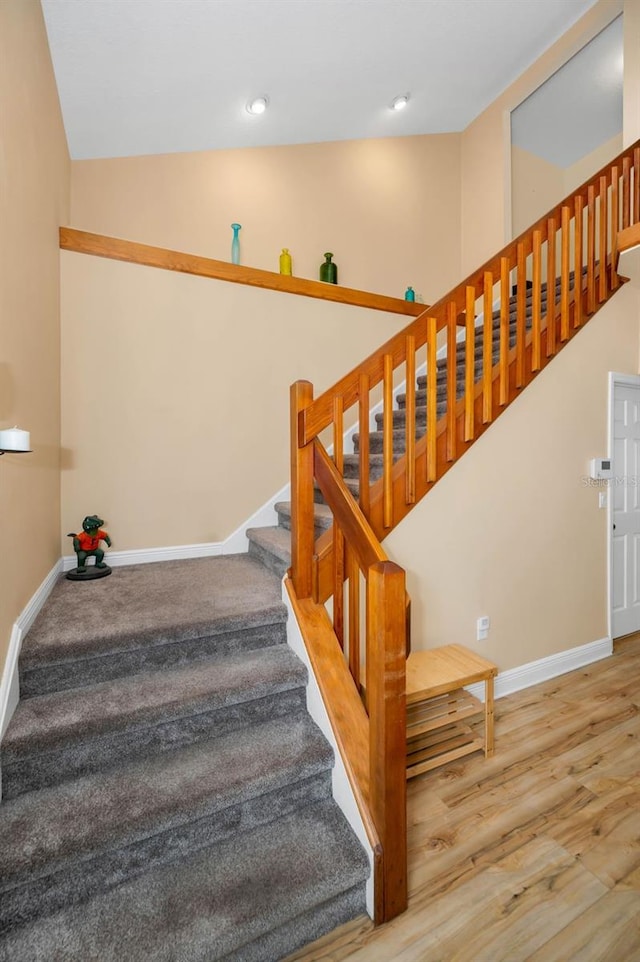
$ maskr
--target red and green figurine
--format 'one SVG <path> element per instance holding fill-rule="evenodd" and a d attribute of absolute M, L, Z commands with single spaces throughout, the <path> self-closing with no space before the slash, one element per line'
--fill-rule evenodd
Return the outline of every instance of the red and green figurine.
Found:
<path fill-rule="evenodd" d="M 77 557 L 78 564 L 76 568 L 70 570 L 66 576 L 69 580 L 85 581 L 101 578 L 111 574 L 112 570 L 104 561 L 104 550 L 99 546 L 102 541 L 110 548 L 112 542 L 107 532 L 102 529 L 104 521 L 96 515 L 85 516 L 82 525 L 82 531 L 78 533 L 69 533 L 68 537 L 73 537 L 73 547 Z M 87 566 L 86 561 L 92 556 L 95 560 L 93 565 Z"/>

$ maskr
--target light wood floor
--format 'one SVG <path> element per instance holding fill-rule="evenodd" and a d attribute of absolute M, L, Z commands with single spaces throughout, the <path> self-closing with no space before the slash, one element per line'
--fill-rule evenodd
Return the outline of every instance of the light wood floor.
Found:
<path fill-rule="evenodd" d="M 619 643 L 612 658 L 496 701 L 496 755 L 487 761 L 478 753 L 408 782 L 410 908 L 403 916 L 376 930 L 368 919 L 349 924 L 291 957 L 296 962 L 537 962 L 640 962 L 640 635 Z"/>

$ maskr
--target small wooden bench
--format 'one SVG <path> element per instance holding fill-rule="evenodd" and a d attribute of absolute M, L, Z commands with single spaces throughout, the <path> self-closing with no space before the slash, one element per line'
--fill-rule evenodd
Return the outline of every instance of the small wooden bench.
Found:
<path fill-rule="evenodd" d="M 407 779 L 473 752 L 483 749 L 486 758 L 494 753 L 493 680 L 497 673 L 497 666 L 462 646 L 454 644 L 429 650 L 413 652 L 407 660 Z M 479 736 L 461 720 L 484 712 L 484 739 Z M 485 685 L 485 705 L 463 688 L 468 685 L 483 681 Z"/>

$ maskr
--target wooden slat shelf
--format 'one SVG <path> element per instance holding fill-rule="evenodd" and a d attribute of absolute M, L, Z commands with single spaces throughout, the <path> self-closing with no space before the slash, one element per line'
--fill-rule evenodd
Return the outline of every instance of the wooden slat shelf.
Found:
<path fill-rule="evenodd" d="M 407 741 L 407 778 L 411 778 L 476 751 L 483 750 L 485 742 L 470 727 L 459 722 L 452 722 L 445 728 L 441 728 L 422 736 L 418 736 Z"/>
<path fill-rule="evenodd" d="M 412 738 L 418 735 L 450 724 L 453 715 L 457 719 L 473 716 L 483 711 L 483 706 L 480 701 L 464 689 L 457 689 L 447 694 L 408 706 L 407 715 L 407 736 Z"/>
<path fill-rule="evenodd" d="M 493 719 L 493 680 L 497 673 L 497 666 L 458 644 L 412 653 L 407 662 L 407 751 L 406 770 L 408 779 L 478 750 L 484 750 L 486 756 L 492 755 L 494 750 Z M 483 714 L 485 730 L 483 739 L 461 720 Z M 464 686 L 481 681 L 485 682 L 485 704 L 465 690 Z"/>

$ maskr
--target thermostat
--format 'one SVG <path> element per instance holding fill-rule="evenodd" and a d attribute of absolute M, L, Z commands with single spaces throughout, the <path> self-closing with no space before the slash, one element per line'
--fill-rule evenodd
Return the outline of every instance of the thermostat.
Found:
<path fill-rule="evenodd" d="M 613 475 L 612 463 L 611 459 L 595 458 L 590 460 L 589 467 L 590 467 L 589 476 L 593 479 L 610 479 Z"/>

